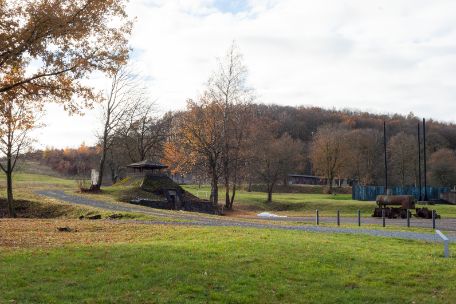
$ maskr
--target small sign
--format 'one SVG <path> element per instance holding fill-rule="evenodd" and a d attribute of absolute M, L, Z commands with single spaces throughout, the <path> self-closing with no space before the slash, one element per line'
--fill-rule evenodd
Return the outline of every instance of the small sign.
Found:
<path fill-rule="evenodd" d="M 97 185 L 99 176 L 99 172 L 97 170 L 93 169 L 91 171 L 91 184 L 93 185 Z"/>

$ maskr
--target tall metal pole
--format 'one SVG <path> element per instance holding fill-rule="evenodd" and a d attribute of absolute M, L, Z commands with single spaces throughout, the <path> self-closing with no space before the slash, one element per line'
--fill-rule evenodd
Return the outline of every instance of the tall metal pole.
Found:
<path fill-rule="evenodd" d="M 389 194 L 388 193 L 388 173 L 387 156 L 387 147 L 386 130 L 386 121 L 384 121 L 383 129 L 384 133 L 384 158 L 385 176 L 385 195 Z"/>
<path fill-rule="evenodd" d="M 424 174 L 424 201 L 426 201 L 428 200 L 427 189 L 427 166 L 426 147 L 426 123 L 424 117 L 423 120 L 423 154 Z"/>
<path fill-rule="evenodd" d="M 418 137 L 418 177 L 419 195 L 419 201 L 423 200 L 422 199 L 422 185 L 421 180 L 422 182 L 421 175 L 421 138 L 420 125 L 419 121 L 417 127 L 418 135 L 417 133 Z"/>

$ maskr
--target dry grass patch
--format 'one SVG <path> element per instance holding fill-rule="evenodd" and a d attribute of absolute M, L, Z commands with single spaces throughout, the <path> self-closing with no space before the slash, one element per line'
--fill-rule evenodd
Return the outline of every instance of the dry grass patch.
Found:
<path fill-rule="evenodd" d="M 75 244 L 80 245 L 87 245 L 117 243 L 132 243 L 144 240 L 160 238 L 166 233 L 175 229 L 174 227 L 159 225 L 154 225 L 152 230 L 150 225 L 138 224 L 127 222 L 108 220 L 99 220 L 95 221 L 87 220 L 59 219 L 47 220 L 41 219 L 2 219 L 0 222 L 0 247 L 9 248 L 59 247 L 58 246 Z M 58 228 L 65 228 L 67 227 L 72 231 L 59 231 Z"/>

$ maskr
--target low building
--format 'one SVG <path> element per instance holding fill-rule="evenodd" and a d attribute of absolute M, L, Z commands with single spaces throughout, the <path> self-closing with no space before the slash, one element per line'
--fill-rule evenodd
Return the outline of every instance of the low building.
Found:
<path fill-rule="evenodd" d="M 289 185 L 321 185 L 323 186 L 328 184 L 328 183 L 327 179 L 322 177 L 310 175 L 293 174 L 289 174 L 287 179 Z M 333 180 L 333 186 L 336 187 L 343 187 L 350 186 L 352 182 L 348 179 L 343 179 L 337 178 Z"/>

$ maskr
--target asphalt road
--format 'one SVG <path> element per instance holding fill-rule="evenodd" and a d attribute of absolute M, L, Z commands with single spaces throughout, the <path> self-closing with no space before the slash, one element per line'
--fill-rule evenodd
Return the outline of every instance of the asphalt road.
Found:
<path fill-rule="evenodd" d="M 275 219 L 246 218 L 242 220 L 217 216 L 202 215 L 197 213 L 192 214 L 176 212 L 171 212 L 131 204 L 118 204 L 104 201 L 85 198 L 80 196 L 67 194 L 60 190 L 42 190 L 36 192 L 37 194 L 56 199 L 69 203 L 98 208 L 116 212 L 136 212 L 163 218 L 163 221 L 134 221 L 139 223 L 148 224 L 183 225 L 202 226 L 214 226 L 237 227 L 268 229 L 295 230 L 312 232 L 358 234 L 414 240 L 418 240 L 434 242 L 440 242 L 440 240 L 435 234 L 400 231 L 396 231 L 380 230 L 381 219 L 369 218 L 362 218 L 362 224 L 379 224 L 379 229 L 331 227 L 313 226 L 308 224 L 314 223 L 315 219 L 310 217 L 294 217 Z M 450 230 L 456 230 L 456 220 L 450 219 L 442 219 L 438 221 L 437 229 Z M 429 220 L 413 219 L 412 222 L 414 227 L 431 227 L 433 223 Z M 387 220 L 388 225 L 406 226 L 405 220 Z M 348 223 L 353 224 L 357 223 L 357 218 L 349 218 L 345 217 L 341 219 L 341 224 Z M 322 217 L 319 221 L 323 223 L 335 222 L 335 218 Z M 456 236 L 450 235 L 449 238 L 451 243 L 456 243 Z M 304 222 L 308 225 L 300 225 L 297 223 L 290 225 L 286 222 Z M 185 220 L 183 221 L 169 221 L 169 219 Z M 271 224 L 271 220 L 277 221 L 277 223 Z"/>

